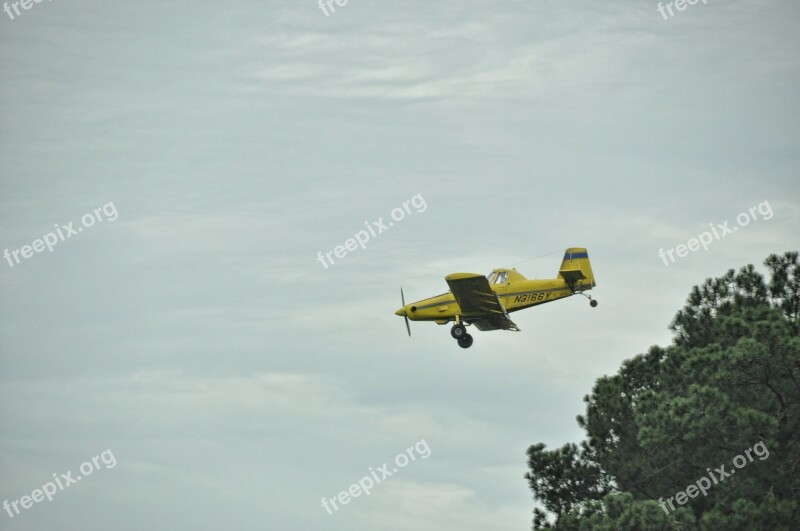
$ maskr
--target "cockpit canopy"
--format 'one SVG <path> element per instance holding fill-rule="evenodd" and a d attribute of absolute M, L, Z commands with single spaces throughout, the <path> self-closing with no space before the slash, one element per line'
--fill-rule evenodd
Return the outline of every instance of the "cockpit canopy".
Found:
<path fill-rule="evenodd" d="M 493 270 L 487 277 L 489 284 L 505 284 L 508 280 L 508 272 L 501 270 Z"/>
<path fill-rule="evenodd" d="M 487 275 L 487 279 L 490 285 L 501 285 L 522 280 L 526 280 L 525 277 L 514 269 L 496 269 Z"/>

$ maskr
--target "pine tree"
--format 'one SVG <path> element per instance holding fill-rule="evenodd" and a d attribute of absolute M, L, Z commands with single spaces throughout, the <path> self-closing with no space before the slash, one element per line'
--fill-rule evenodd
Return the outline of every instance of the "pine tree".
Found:
<path fill-rule="evenodd" d="M 546 511 L 534 510 L 534 529 L 800 529 L 800 348 L 798 333 L 800 309 L 800 265 L 797 251 L 780 256 L 772 255 L 764 262 L 770 273 L 769 283 L 750 265 L 694 287 L 684 308 L 677 313 L 670 327 L 675 333 L 674 344 L 666 348 L 656 347 L 623 363 L 617 375 L 599 378 L 586 401 L 586 415 L 577 417 L 579 425 L 586 431 L 587 439 L 549 452 L 542 443 L 529 447 L 527 479 L 534 495 Z M 671 510 L 663 502 L 724 463 L 730 471 L 732 459 L 759 443 L 769 452 L 767 457 L 754 459 L 731 476 Z"/>

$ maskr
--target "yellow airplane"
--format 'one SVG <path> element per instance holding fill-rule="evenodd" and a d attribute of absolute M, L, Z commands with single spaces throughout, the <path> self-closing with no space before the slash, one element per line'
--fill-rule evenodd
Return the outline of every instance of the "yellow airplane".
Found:
<path fill-rule="evenodd" d="M 479 330 L 484 331 L 501 329 L 519 331 L 518 327 L 510 320 L 508 314 L 515 311 L 550 302 L 577 294 L 585 296 L 589 299 L 591 307 L 596 307 L 598 302 L 584 292 L 596 286 L 586 248 L 573 247 L 566 250 L 557 277 L 553 279 L 529 280 L 514 269 L 499 268 L 494 270 L 487 276 L 471 273 L 456 273 L 444 277 L 451 291 L 444 294 L 422 300 L 406 305 L 401 287 L 402 307 L 394 313 L 404 317 L 409 336 L 411 335 L 409 321 L 433 321 L 440 325 L 455 321 L 450 334 L 462 348 L 469 348 L 474 340 L 466 330 L 466 325 L 474 325 Z"/>

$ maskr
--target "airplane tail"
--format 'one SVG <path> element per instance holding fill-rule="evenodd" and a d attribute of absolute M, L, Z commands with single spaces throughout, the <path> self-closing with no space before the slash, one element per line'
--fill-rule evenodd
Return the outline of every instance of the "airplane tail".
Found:
<path fill-rule="evenodd" d="M 566 250 L 559 271 L 558 278 L 563 278 L 574 291 L 581 291 L 588 290 L 596 286 L 594 277 L 586 248 L 573 247 Z"/>

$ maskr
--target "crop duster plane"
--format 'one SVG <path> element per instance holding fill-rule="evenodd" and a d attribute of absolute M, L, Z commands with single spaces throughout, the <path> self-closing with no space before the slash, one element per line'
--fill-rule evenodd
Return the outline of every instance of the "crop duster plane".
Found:
<path fill-rule="evenodd" d="M 409 319 L 413 321 L 433 321 L 441 325 L 454 321 L 450 334 L 462 348 L 469 348 L 473 342 L 472 336 L 467 333 L 466 326 L 473 325 L 479 330 L 521 330 L 509 319 L 509 313 L 579 294 L 588 297 L 591 307 L 596 307 L 599 302 L 583 292 L 593 289 L 596 284 L 586 248 L 573 247 L 566 250 L 557 277 L 553 279 L 527 279 L 515 269 L 498 268 L 494 270 L 487 276 L 471 273 L 456 273 L 448 275 L 445 279 L 450 288 L 450 292 L 406 305 L 401 287 L 401 296 L 403 307 L 396 311 L 396 315 L 404 317 L 409 336 L 410 332 Z"/>

